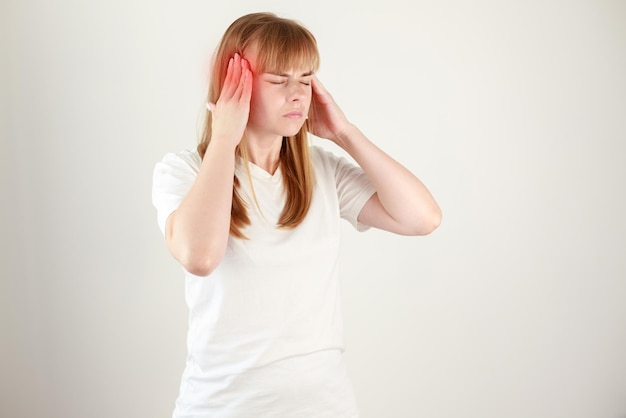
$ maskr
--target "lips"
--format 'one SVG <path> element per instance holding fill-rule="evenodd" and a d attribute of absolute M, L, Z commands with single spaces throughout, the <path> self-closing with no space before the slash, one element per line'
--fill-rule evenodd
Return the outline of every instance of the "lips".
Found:
<path fill-rule="evenodd" d="M 303 114 L 301 111 L 292 111 L 284 115 L 283 116 L 290 119 L 298 119 L 302 118 Z"/>

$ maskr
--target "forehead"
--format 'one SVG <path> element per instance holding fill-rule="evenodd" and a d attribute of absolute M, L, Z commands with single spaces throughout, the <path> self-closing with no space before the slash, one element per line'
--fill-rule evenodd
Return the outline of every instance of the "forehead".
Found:
<path fill-rule="evenodd" d="M 258 74 L 262 73 L 281 74 L 296 74 L 300 75 L 314 72 L 317 68 L 318 59 L 317 54 L 305 48 L 294 51 L 280 51 L 274 48 L 269 48 L 261 49 L 257 43 L 254 43 L 243 50 L 243 57 L 249 61 L 252 71 Z"/>

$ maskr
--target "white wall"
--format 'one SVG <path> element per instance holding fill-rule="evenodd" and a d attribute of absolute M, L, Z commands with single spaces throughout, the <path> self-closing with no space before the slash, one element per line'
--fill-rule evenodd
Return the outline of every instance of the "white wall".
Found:
<path fill-rule="evenodd" d="M 126 418 L 170 416 L 184 362 L 186 323 L 182 274 L 165 249 L 150 201 L 152 167 L 166 152 L 194 147 L 210 52 L 229 23 L 246 12 L 268 10 L 300 20 L 317 34 L 323 59 L 320 77 L 352 120 L 378 144 L 418 174 L 431 189 L 444 210 L 444 223 L 431 237 L 405 238 L 374 231 L 359 235 L 346 226 L 342 269 L 348 362 L 364 417 L 581 418 L 626 417 L 626 206 L 626 3 L 618 1 L 387 1 L 365 7 L 363 2 L 324 0 L 313 2 L 248 1 L 244 2 L 107 0 L 98 2 L 21 0 L 2 2 L 1 133 L 2 192 L 0 417 Z"/>

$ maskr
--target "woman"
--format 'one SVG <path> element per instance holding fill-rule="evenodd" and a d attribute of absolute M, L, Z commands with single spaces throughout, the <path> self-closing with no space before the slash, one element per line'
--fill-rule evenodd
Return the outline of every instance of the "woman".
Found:
<path fill-rule="evenodd" d="M 186 297 L 189 309 L 188 357 L 173 417 L 356 417 L 359 413 L 342 358 L 342 328 L 337 264 L 339 247 L 340 217 L 349 220 L 359 231 L 374 227 L 404 235 L 426 235 L 440 223 L 441 212 L 428 190 L 416 177 L 373 144 L 349 122 L 315 75 L 320 60 L 314 36 L 298 23 L 267 13 L 255 13 L 238 18 L 225 32 L 215 56 L 208 101 L 204 133 L 197 150 L 168 155 L 155 167 L 153 200 L 169 250 L 185 269 Z M 349 153 L 360 167 L 308 143 L 307 132 L 332 141 Z"/>

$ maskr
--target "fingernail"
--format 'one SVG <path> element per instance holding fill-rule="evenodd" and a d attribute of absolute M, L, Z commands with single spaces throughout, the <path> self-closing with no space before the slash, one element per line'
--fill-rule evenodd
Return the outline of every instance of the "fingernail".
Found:
<path fill-rule="evenodd" d="M 207 102 L 205 104 L 206 108 L 209 112 L 212 111 L 210 104 Z"/>

